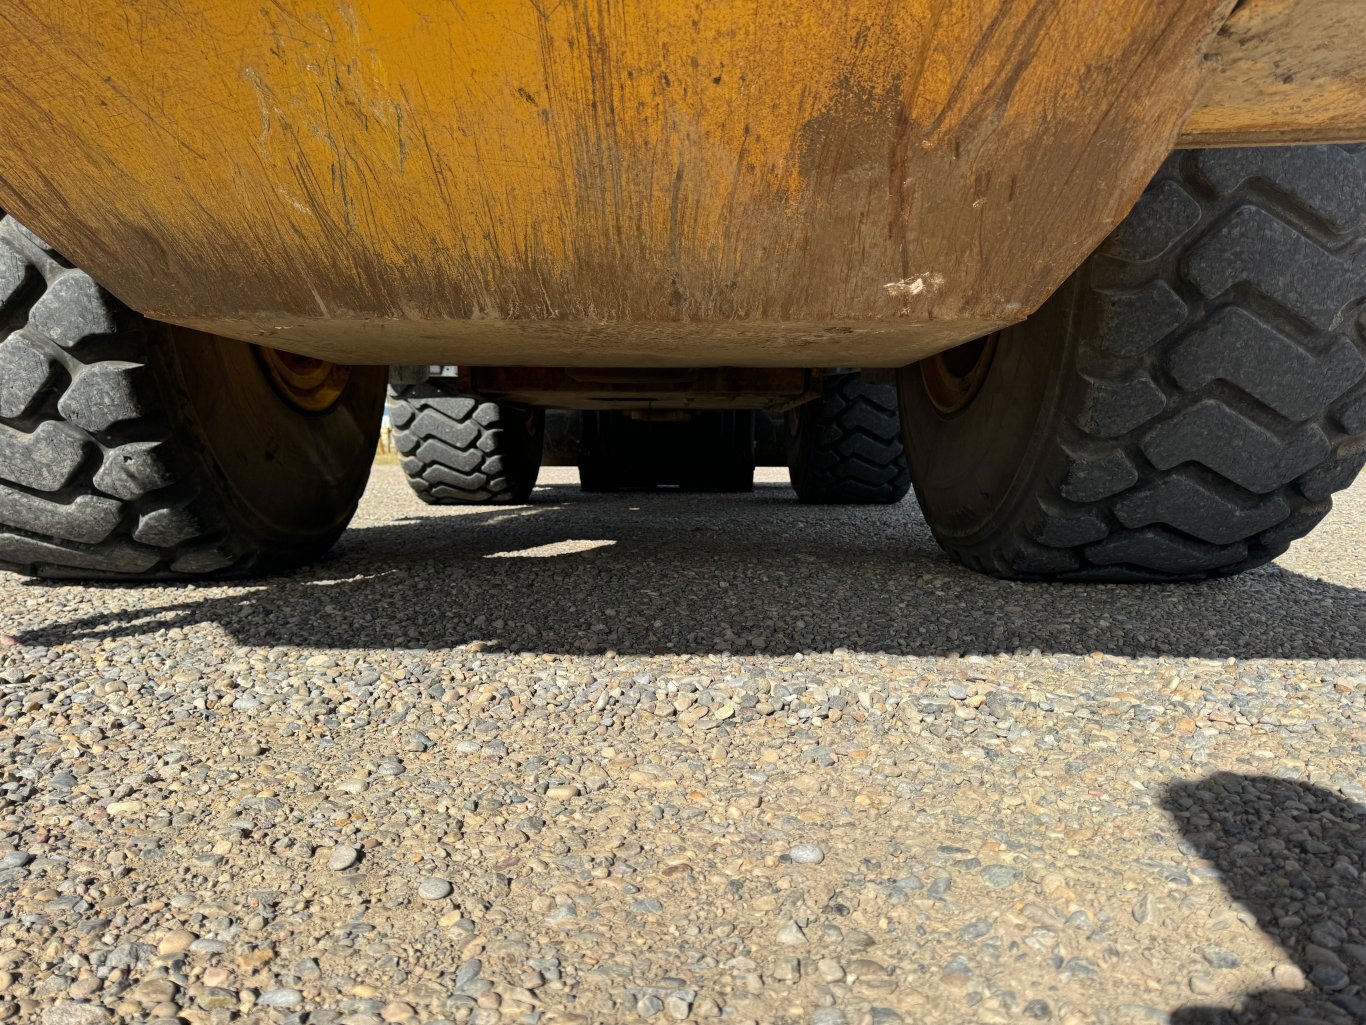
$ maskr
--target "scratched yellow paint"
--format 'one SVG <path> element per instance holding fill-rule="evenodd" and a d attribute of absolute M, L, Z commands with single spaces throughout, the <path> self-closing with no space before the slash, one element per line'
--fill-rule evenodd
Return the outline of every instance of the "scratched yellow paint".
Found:
<path fill-rule="evenodd" d="M 146 150 L 125 149 L 123 161 L 158 175 L 157 187 L 175 193 L 174 216 L 192 222 L 207 195 L 226 189 L 252 208 L 271 205 L 281 246 L 313 233 L 319 216 L 347 235 L 359 234 L 385 262 L 401 267 L 413 224 L 449 223 L 471 259 L 499 260 L 523 247 L 552 264 L 583 248 L 586 229 L 601 229 L 595 245 L 648 249 L 663 241 L 682 250 L 712 236 L 756 189 L 798 202 L 805 187 L 805 145 L 839 148 L 843 139 L 805 140 L 802 128 L 841 103 L 840 131 L 856 130 L 861 101 L 871 122 L 893 101 L 941 4 L 931 0 L 775 4 L 766 0 L 694 3 L 585 3 L 496 0 L 463 4 L 358 0 L 348 5 L 289 0 L 259 6 L 210 1 L 195 6 L 196 38 L 234 40 L 225 73 L 208 79 L 185 51 L 185 28 L 155 11 L 104 6 L 82 10 L 89 36 L 136 40 L 137 61 L 120 62 L 113 90 L 160 99 L 149 113 L 162 131 L 138 135 Z M 919 108 L 938 109 L 950 80 L 942 62 L 925 67 L 917 83 Z M 254 138 L 221 129 L 248 117 L 260 124 Z M 263 182 L 274 182 L 278 198 L 258 193 Z"/>
<path fill-rule="evenodd" d="M 1366 63 L 1361 60 L 1359 40 L 1365 7 L 1360 0 L 1257 0 L 1241 5 L 1211 45 L 1210 69 L 1204 77 L 1198 103 L 1182 134 L 1183 146 L 1326 143 L 1358 143 L 1366 141 Z"/>
<path fill-rule="evenodd" d="M 61 159 L 34 163 L 0 150 L 0 183 L 6 197 L 143 309 L 173 319 L 368 318 L 430 322 L 520 319 L 655 322 L 686 320 L 995 320 L 1016 318 L 1097 241 L 1154 166 L 1195 88 L 1198 44 L 1231 0 L 610 0 L 182 0 L 121 4 L 69 0 L 0 0 L 0 110 L 12 135 L 60 150 Z M 981 234 L 1006 203 L 1057 192 L 1057 182 L 1032 182 L 1018 155 L 998 168 L 992 154 L 1027 130 L 1042 150 L 1089 137 L 1095 110 L 1133 112 L 1135 157 L 1119 153 L 1086 224 L 1055 244 L 1052 263 L 1027 268 L 1034 239 L 989 246 Z M 1119 93 L 1141 64 L 1176 100 L 1140 115 L 1144 100 Z M 119 248 L 137 265 L 133 270 L 110 257 Z M 1028 223 L 1043 198 L 1020 207 Z"/>
<path fill-rule="evenodd" d="M 947 5 L 939 0 L 842 0 L 828 3 L 725 0 L 692 3 L 552 0 L 485 0 L 454 5 L 433 0 L 354 0 L 346 4 L 299 0 L 247 5 L 234 0 L 187 0 L 169 17 L 165 5 L 51 4 L 44 20 L 53 54 L 84 40 L 116 41 L 107 89 L 116 98 L 151 98 L 134 106 L 155 128 L 105 117 L 98 105 L 73 126 L 97 153 L 117 131 L 121 172 L 150 178 L 169 231 L 195 227 L 208 204 L 260 214 L 251 243 L 269 263 L 306 240 L 343 268 L 359 255 L 394 269 L 413 263 L 412 244 L 430 242 L 438 224 L 457 258 L 494 266 L 529 259 L 549 269 L 584 259 L 585 249 L 609 263 L 613 249 L 711 258 L 718 276 L 763 253 L 744 252 L 742 215 L 762 197 L 795 207 L 807 197 L 809 174 L 826 172 L 845 147 L 856 151 L 859 125 L 881 123 L 906 87 L 922 117 L 943 108 L 952 79 L 945 61 L 996 3 Z M 828 138 L 804 134 L 825 115 L 835 128 Z M 482 295 L 486 313 L 503 312 L 497 295 Z M 209 76 L 196 40 L 215 51 Z M 926 53 L 932 27 L 939 29 L 935 54 Z M 887 189 L 884 168 L 871 188 Z M 319 295 L 320 313 L 336 311 Z"/>

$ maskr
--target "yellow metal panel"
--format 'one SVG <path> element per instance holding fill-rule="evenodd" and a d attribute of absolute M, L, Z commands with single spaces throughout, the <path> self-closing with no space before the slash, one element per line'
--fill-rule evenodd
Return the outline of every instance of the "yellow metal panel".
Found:
<path fill-rule="evenodd" d="M 1181 144 L 1192 146 L 1359 142 L 1366 141 L 1366 62 L 1362 56 L 1362 40 L 1366 30 L 1366 0 L 1245 0 L 1212 42 L 1197 105 L 1182 133 Z"/>
<path fill-rule="evenodd" d="M 418 354 L 549 364 L 616 363 L 651 337 L 643 362 L 695 362 L 719 354 L 697 325 L 724 326 L 712 339 L 762 335 L 794 339 L 776 359 L 841 362 L 844 348 L 887 363 L 1017 318 L 1038 304 L 1118 220 L 1168 149 L 1196 91 L 1200 50 L 1231 0 L 484 0 L 466 3 L 431 0 L 165 0 L 159 3 L 93 4 L 81 0 L 0 0 L 1 199 L 133 306 L 163 318 L 315 352 L 395 360 Z"/>

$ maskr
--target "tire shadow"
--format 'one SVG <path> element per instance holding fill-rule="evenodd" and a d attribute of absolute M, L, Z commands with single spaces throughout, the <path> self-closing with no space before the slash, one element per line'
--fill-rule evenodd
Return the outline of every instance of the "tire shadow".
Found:
<path fill-rule="evenodd" d="M 1227 580 L 1175 585 L 1023 584 L 996 580 L 961 569 L 940 552 L 913 503 L 871 508 L 812 507 L 798 504 L 787 486 L 769 484 L 748 495 L 621 494 L 584 496 L 573 487 L 540 488 L 526 506 L 451 510 L 413 505 L 413 516 L 352 528 L 329 559 L 280 579 L 184 586 L 102 585 L 123 594 L 93 616 L 80 600 L 91 588 L 0 579 L 0 586 L 45 588 L 49 624 L 17 634 L 21 644 L 46 645 L 203 623 L 216 623 L 244 645 L 330 648 L 445 649 L 477 642 L 486 649 L 572 654 L 785 654 L 836 650 L 904 655 L 1027 653 L 1220 658 L 1366 658 L 1366 591 L 1296 574 L 1273 565 Z"/>
<path fill-rule="evenodd" d="M 1366 1022 L 1366 820 L 1366 806 L 1319 787 L 1277 778 L 1224 772 L 1201 780 L 1169 784 L 1161 804 L 1176 822 L 1193 853 L 1213 863 L 1229 895 L 1254 915 L 1260 928 L 1286 952 L 1289 964 L 1278 970 L 1276 981 L 1283 986 L 1249 994 L 1238 1007 L 1186 1006 L 1171 1014 L 1171 1025 L 1265 1025 L 1269 1023 Z"/>

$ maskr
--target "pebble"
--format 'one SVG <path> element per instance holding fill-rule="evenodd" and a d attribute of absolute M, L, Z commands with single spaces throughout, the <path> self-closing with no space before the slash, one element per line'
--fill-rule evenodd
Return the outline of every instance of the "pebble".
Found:
<path fill-rule="evenodd" d="M 301 1006 L 303 1002 L 303 997 L 301 992 L 295 989 L 287 988 L 277 988 L 262 992 L 257 1001 L 263 1006 L 274 1008 L 293 1008 Z"/>
<path fill-rule="evenodd" d="M 331 870 L 339 872 L 344 871 L 356 865 L 360 857 L 360 852 L 356 847 L 344 844 L 340 844 L 333 847 L 327 864 Z"/>
<path fill-rule="evenodd" d="M 1309 982 L 1318 987 L 1325 990 L 1334 991 L 1346 987 L 1351 980 L 1349 975 L 1341 968 L 1328 964 L 1320 963 L 1313 966 L 1308 976 Z"/>
<path fill-rule="evenodd" d="M 1020 875 L 1019 870 L 1007 865 L 989 865 L 982 868 L 980 872 L 981 877 L 988 886 L 994 889 L 1002 889 L 1013 885 L 1018 879 Z"/>
<path fill-rule="evenodd" d="M 1145 893 L 1132 907 L 1132 917 L 1138 924 L 1146 924 L 1152 919 L 1155 908 L 1155 902 L 1153 896 L 1149 893 Z"/>
<path fill-rule="evenodd" d="M 1297 964 L 1283 963 L 1272 967 L 1272 978 L 1278 987 L 1289 990 L 1302 990 L 1307 987 L 1308 981 L 1304 972 Z"/>
<path fill-rule="evenodd" d="M 646 994 L 639 998 L 636 1005 L 636 1013 L 640 1018 L 650 1019 L 664 1010 L 664 1002 L 656 994 Z"/>
<path fill-rule="evenodd" d="M 43 1010 L 40 1017 L 41 1025 L 105 1025 L 113 1020 L 108 1011 L 99 1005 L 88 1003 L 58 1003 Z"/>
<path fill-rule="evenodd" d="M 403 1001 L 391 1001 L 383 1006 L 380 1011 L 380 1016 L 383 1021 L 391 1023 L 407 1022 L 415 1017 L 417 1012 L 413 1006 Z"/>
<path fill-rule="evenodd" d="M 236 1009 L 240 1003 L 236 992 L 222 987 L 210 986 L 202 990 L 196 998 L 196 1002 L 198 1006 L 207 1010 L 213 1010 Z"/>
<path fill-rule="evenodd" d="M 477 959 L 473 959 L 461 965 L 457 970 L 453 981 L 457 987 L 463 987 L 477 979 L 483 971 L 483 962 Z"/>
<path fill-rule="evenodd" d="M 436 901 L 449 897 L 453 890 L 452 884 L 447 880 L 436 877 L 428 877 L 421 880 L 418 887 L 418 894 L 423 900 Z"/>
<path fill-rule="evenodd" d="M 1192 973 L 1188 979 L 1188 985 L 1192 993 L 1201 996 L 1207 996 L 1212 994 L 1217 990 L 1213 978 L 1205 973 Z"/>
<path fill-rule="evenodd" d="M 422 506 L 394 466 L 380 465 L 353 529 L 327 561 L 278 579 L 132 587 L 26 583 L 0 573 L 7 646 L 0 646 L 0 1022 L 79 1025 L 266 1020 L 288 1025 L 579 1025 L 621 1021 L 903 1025 L 908 1022 L 1159 1022 L 1189 1011 L 1237 1018 L 1241 1001 L 1326 1024 L 1359 1016 L 1366 943 L 1360 722 L 1366 678 L 1366 487 L 1344 494 L 1317 535 L 1247 576 L 1177 588 L 1006 583 L 952 566 L 938 551 L 912 504 L 854 509 L 797 504 L 780 469 L 762 469 L 753 495 L 581 494 L 572 468 L 552 468 L 527 507 Z"/>
<path fill-rule="evenodd" d="M 169 955 L 182 953 L 190 949 L 198 938 L 194 933 L 187 930 L 174 930 L 164 936 L 157 946 L 157 954 L 162 955 Z"/>
<path fill-rule="evenodd" d="M 664 1010 L 668 1015 L 676 1020 L 682 1021 L 688 1018 L 692 1009 L 692 1000 L 680 994 L 672 993 L 664 998 Z"/>
<path fill-rule="evenodd" d="M 1206 945 L 1200 949 L 1200 953 L 1204 960 L 1212 967 L 1219 969 L 1229 970 L 1238 968 L 1240 963 L 1238 958 L 1232 953 L 1224 948 L 1213 945 Z"/>

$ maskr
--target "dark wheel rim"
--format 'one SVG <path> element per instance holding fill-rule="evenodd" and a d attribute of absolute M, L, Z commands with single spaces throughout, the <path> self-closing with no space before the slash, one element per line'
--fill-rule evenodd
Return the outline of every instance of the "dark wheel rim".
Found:
<path fill-rule="evenodd" d="M 258 361 L 275 391 L 283 399 L 300 412 L 315 414 L 327 413 L 341 400 L 351 377 L 351 367 L 262 346 L 252 346 Z"/>
<path fill-rule="evenodd" d="M 991 369 L 997 348 L 999 333 L 994 333 L 943 352 L 920 362 L 919 365 L 925 392 L 935 409 L 945 416 L 953 416 L 966 410 L 979 395 Z"/>

